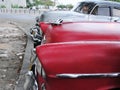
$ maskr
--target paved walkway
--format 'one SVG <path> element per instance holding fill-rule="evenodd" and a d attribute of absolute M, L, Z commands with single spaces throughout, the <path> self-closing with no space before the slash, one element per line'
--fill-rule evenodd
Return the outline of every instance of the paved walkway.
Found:
<path fill-rule="evenodd" d="M 0 21 L 0 90 L 14 90 L 15 86 L 17 83 L 17 81 L 19 77 L 20 70 L 21 68 L 24 55 L 26 46 L 26 36 L 24 32 L 10 22 L 3 22 L 1 23 Z M 21 90 L 23 90 L 22 88 Z"/>
<path fill-rule="evenodd" d="M 20 72 L 17 76 L 15 88 L 14 90 L 24 90 L 23 87 L 23 86 L 25 79 L 25 75 L 27 72 L 29 68 L 29 62 L 31 54 L 31 51 L 33 47 L 33 43 L 31 39 L 29 31 L 30 27 L 34 26 L 36 14 L 35 16 L 25 15 L 17 15 L 17 16 L 13 14 L 14 15 L 10 14 L 0 14 L 0 23 L 6 23 L 6 21 L 8 21 L 12 22 L 12 25 L 14 21 L 14 26 L 18 28 L 20 29 L 18 30 L 24 31 L 25 34 L 26 32 L 27 39 L 27 43 L 24 56 L 22 66 Z M 0 87 L 0 90 L 6 90 L 8 89 L 1 89 Z M 11 89 L 13 88 L 9 89 L 8 90 L 13 90 Z M 4 47 L 6 46 L 4 45 L 3 45 Z M 4 85 L 5 87 L 5 84 Z"/>

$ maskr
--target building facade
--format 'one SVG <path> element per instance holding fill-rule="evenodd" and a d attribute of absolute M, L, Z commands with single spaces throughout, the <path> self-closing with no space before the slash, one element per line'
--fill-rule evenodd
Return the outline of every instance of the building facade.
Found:
<path fill-rule="evenodd" d="M 0 0 L 0 6 L 5 6 L 7 8 L 12 8 L 13 6 L 26 7 L 26 0 Z"/>

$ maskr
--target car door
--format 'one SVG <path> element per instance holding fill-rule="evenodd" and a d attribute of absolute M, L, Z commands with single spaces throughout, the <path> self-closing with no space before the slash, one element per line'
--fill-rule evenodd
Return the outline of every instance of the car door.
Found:
<path fill-rule="evenodd" d="M 115 7 L 112 7 L 112 22 L 120 22 L 120 7 L 117 6 L 113 6 Z"/>
<path fill-rule="evenodd" d="M 106 5 L 96 5 L 90 13 L 88 18 L 90 22 L 91 21 L 106 21 L 104 22 L 108 21 L 106 22 L 111 22 L 111 17 L 112 19 L 111 14 L 111 7 L 110 7 Z"/>

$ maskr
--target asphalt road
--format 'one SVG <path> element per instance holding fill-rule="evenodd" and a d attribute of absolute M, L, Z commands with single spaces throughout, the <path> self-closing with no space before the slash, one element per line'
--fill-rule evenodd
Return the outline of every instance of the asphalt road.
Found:
<path fill-rule="evenodd" d="M 31 51 L 33 47 L 33 43 L 30 36 L 29 30 L 33 25 L 34 27 L 35 21 L 35 19 L 36 15 L 32 15 L 18 14 L 1 14 L 0 12 L 0 22 L 2 23 L 8 21 L 12 22 L 25 32 L 27 35 L 27 44 L 25 52 L 25 54 L 22 67 L 21 71 L 19 76 L 18 83 L 15 88 L 15 90 L 23 90 L 23 86 L 25 78 L 24 80 L 24 77 L 25 73 L 27 72 L 29 68 L 29 63 L 31 62 L 29 62 L 31 54 Z"/>

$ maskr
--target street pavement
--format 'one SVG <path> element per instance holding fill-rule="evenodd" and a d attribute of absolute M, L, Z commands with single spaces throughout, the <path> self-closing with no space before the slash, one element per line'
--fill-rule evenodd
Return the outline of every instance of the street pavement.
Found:
<path fill-rule="evenodd" d="M 17 16 L 13 14 L 0 14 L 0 22 L 3 22 L 1 23 L 8 21 L 12 22 L 17 27 L 25 32 L 27 36 L 27 43 L 25 51 L 25 53 L 22 66 L 20 72 L 19 77 L 17 82 L 16 80 L 16 85 L 14 90 L 23 90 L 23 86 L 25 79 L 25 75 L 29 69 L 29 65 L 30 61 L 29 62 L 31 54 L 31 50 L 33 49 L 33 43 L 30 36 L 29 29 L 33 26 L 34 26 L 35 21 L 35 17 L 37 16 L 33 15 L 35 16 L 31 15 L 32 16 L 28 15 L 30 16 L 26 15 L 17 15 Z M 12 90 L 11 88 L 10 90 Z"/>

